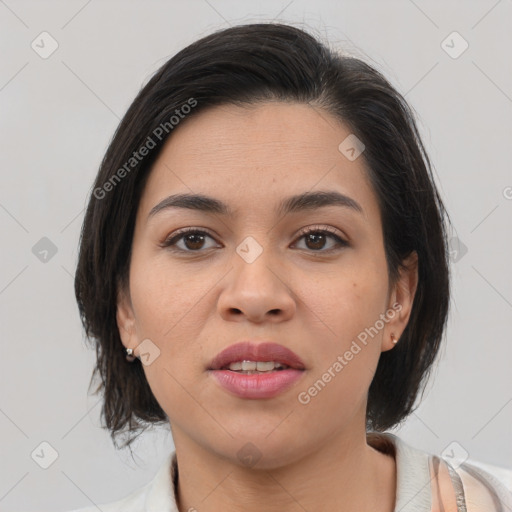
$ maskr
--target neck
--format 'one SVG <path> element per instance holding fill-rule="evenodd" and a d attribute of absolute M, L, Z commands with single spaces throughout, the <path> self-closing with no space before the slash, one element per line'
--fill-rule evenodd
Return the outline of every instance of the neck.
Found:
<path fill-rule="evenodd" d="M 221 510 L 252 512 L 264 510 L 268 512 L 301 512 L 318 509 L 320 503 L 323 510 L 337 510 L 348 512 L 365 510 L 392 512 L 395 504 L 396 470 L 394 457 L 380 452 L 368 444 L 365 432 L 358 437 L 338 435 L 307 453 L 302 453 L 295 460 L 270 468 L 245 467 L 228 458 L 224 458 L 210 451 L 205 450 L 173 430 L 179 471 L 177 501 L 180 512 L 190 511 L 211 512 Z"/>

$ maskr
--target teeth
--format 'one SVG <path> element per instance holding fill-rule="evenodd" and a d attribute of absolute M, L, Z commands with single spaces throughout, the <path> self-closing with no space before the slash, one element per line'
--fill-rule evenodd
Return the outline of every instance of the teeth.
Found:
<path fill-rule="evenodd" d="M 257 366 L 257 364 L 256 362 L 248 361 L 242 361 L 241 366 L 242 364 L 242 368 L 241 369 L 245 371 L 252 371 L 256 370 Z"/>
<path fill-rule="evenodd" d="M 259 371 L 270 371 L 274 369 L 274 362 L 257 362 L 256 365 L 256 369 Z"/>
<path fill-rule="evenodd" d="M 282 368 L 282 369 L 289 368 L 286 365 L 279 363 L 271 361 L 267 362 L 261 362 L 249 361 L 243 360 L 245 361 L 240 361 L 231 363 L 228 367 L 229 370 L 235 371 L 239 371 L 252 373 L 263 372 L 267 372 Z"/>

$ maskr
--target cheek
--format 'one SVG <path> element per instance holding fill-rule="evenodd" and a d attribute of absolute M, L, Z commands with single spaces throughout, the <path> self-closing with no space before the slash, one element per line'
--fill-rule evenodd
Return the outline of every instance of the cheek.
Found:
<path fill-rule="evenodd" d="M 343 272 L 326 276 L 321 281 L 317 279 L 313 286 L 305 285 L 302 290 L 304 301 L 304 314 L 310 317 L 310 337 L 315 341 L 317 348 L 314 354 L 314 370 L 309 380 L 302 390 L 307 391 L 308 386 L 314 386 L 306 399 L 311 398 L 312 408 L 339 405 L 343 404 L 349 408 L 360 401 L 364 396 L 371 382 L 381 353 L 380 349 L 381 329 L 374 330 L 376 323 L 385 311 L 387 295 L 387 274 L 382 274 L 376 266 L 370 264 L 343 268 Z"/>
<path fill-rule="evenodd" d="M 150 260 L 141 255 L 132 261 L 132 270 L 130 286 L 134 309 L 137 317 L 138 335 L 143 337 L 154 338 L 156 343 L 164 345 L 166 349 L 179 345 L 179 341 L 184 339 L 192 343 L 203 320 L 202 316 L 203 306 L 207 300 L 207 295 L 212 285 L 201 273 L 201 277 L 182 271 L 175 265 L 171 265 L 168 259 L 163 255 L 157 259 Z M 174 341 L 171 346 L 170 340 Z"/>
<path fill-rule="evenodd" d="M 330 272 L 313 280 L 302 279 L 300 294 L 303 303 L 304 311 L 324 334 L 326 341 L 338 342 L 339 348 L 357 336 L 360 332 L 374 324 L 386 307 L 387 297 L 387 275 L 380 272 L 375 266 L 369 265 L 352 266 L 348 265 L 336 272 Z"/>
<path fill-rule="evenodd" d="M 384 311 L 385 305 L 385 289 L 370 279 L 369 283 L 358 280 L 348 280 L 344 283 L 329 281 L 329 288 L 325 292 L 315 294 L 309 293 L 306 305 L 317 313 L 321 321 L 317 323 L 317 328 L 309 331 L 311 339 L 315 340 L 316 346 L 312 372 L 299 391 L 303 394 L 297 398 L 299 409 L 304 411 L 304 421 L 324 415 L 326 410 L 331 411 L 334 424 L 346 421 L 363 405 L 381 354 L 380 345 L 381 331 L 376 334 L 371 329 Z"/>

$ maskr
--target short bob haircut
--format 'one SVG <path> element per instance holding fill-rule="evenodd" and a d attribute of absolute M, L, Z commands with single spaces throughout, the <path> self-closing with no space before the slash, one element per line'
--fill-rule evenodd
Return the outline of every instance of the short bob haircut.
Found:
<path fill-rule="evenodd" d="M 378 71 L 358 58 L 340 54 L 301 29 L 281 23 L 258 23 L 237 26 L 215 32 L 194 42 L 167 61 L 139 92 L 120 123 L 105 154 L 91 192 L 80 237 L 79 255 L 75 278 L 75 293 L 85 334 L 96 348 L 97 361 L 89 386 L 97 374 L 102 378 L 94 394 L 103 391 L 102 417 L 115 444 L 117 435 L 129 433 L 128 447 L 136 436 L 130 435 L 169 420 L 150 389 L 140 359 L 127 363 L 116 320 L 117 291 L 127 286 L 134 226 L 140 198 L 153 164 L 165 142 L 179 125 L 209 107 L 225 104 L 244 106 L 270 101 L 294 102 L 318 107 L 343 122 L 365 145 L 363 157 L 380 207 L 386 258 L 390 283 L 394 285 L 404 259 L 414 250 L 418 255 L 418 284 L 409 322 L 396 347 L 381 354 L 368 396 L 366 423 L 368 431 L 383 431 L 400 424 L 415 408 L 416 397 L 426 383 L 441 343 L 449 308 L 449 260 L 445 220 L 449 218 L 435 185 L 431 165 L 418 131 L 412 110 L 404 99 Z"/>

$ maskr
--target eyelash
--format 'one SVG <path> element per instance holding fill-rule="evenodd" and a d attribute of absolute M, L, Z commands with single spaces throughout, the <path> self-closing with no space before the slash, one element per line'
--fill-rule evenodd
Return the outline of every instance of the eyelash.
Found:
<path fill-rule="evenodd" d="M 174 247 L 177 241 L 183 239 L 186 235 L 193 234 L 206 235 L 211 238 L 215 238 L 209 233 L 210 232 L 191 227 L 193 228 L 185 228 L 177 232 L 160 244 L 160 247 L 173 251 L 187 253 L 195 253 L 206 252 L 203 250 L 187 250 Z M 326 250 L 309 250 L 309 252 L 316 253 L 330 253 L 341 249 L 349 245 L 347 241 L 343 239 L 332 230 L 324 227 L 322 228 L 316 226 L 314 227 L 304 228 L 298 233 L 297 240 L 298 240 L 311 233 L 327 235 L 336 240 L 337 247 Z"/>

